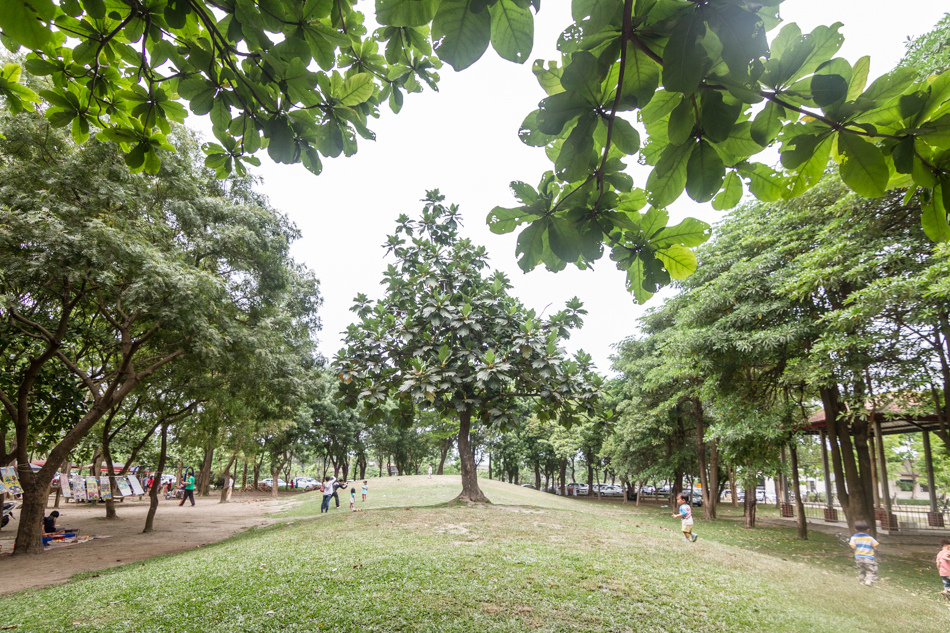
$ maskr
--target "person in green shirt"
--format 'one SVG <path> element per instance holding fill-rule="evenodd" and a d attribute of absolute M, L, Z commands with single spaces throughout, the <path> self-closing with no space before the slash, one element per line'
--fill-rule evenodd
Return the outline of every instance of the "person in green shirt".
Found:
<path fill-rule="evenodd" d="M 195 506 L 194 491 L 195 483 L 195 479 L 193 475 L 188 475 L 185 480 L 182 500 L 179 505 L 182 506 L 189 498 L 191 502 L 191 506 Z"/>

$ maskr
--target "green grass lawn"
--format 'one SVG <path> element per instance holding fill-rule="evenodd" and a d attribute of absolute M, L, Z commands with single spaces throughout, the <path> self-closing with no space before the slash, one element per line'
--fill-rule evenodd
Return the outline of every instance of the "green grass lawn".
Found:
<path fill-rule="evenodd" d="M 319 517 L 319 494 L 299 495 L 300 504 L 287 513 L 288 524 L 255 531 L 194 551 L 117 568 L 55 587 L 0 598 L 0 626 L 18 625 L 17 631 L 276 631 L 480 632 L 485 631 L 669 631 L 726 633 L 735 631 L 906 632 L 947 631 L 950 614 L 947 604 L 934 599 L 940 580 L 923 562 L 885 556 L 880 568 L 885 581 L 871 589 L 856 584 L 848 550 L 831 536 L 816 533 L 809 542 L 794 541 L 794 529 L 766 528 L 747 531 L 736 520 L 697 521 L 698 543 L 684 544 L 670 509 L 566 499 L 498 482 L 480 482 L 495 505 L 472 508 L 451 503 L 459 488 L 458 477 L 423 477 L 372 479 L 365 511 L 348 512 L 348 495 L 341 497 L 341 508 Z"/>

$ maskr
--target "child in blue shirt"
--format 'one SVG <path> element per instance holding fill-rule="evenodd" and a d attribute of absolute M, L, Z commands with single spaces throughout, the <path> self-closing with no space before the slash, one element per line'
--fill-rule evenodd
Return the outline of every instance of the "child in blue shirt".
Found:
<path fill-rule="evenodd" d="M 683 492 L 679 494 L 677 499 L 679 504 L 678 513 L 675 513 L 671 516 L 681 518 L 681 528 L 684 536 L 683 542 L 695 542 L 699 536 L 692 533 L 693 525 L 693 520 L 691 511 L 690 498 L 688 493 Z"/>
<path fill-rule="evenodd" d="M 858 569 L 858 581 L 870 587 L 877 579 L 878 565 L 875 558 L 876 549 L 880 543 L 865 532 L 870 528 L 866 521 L 860 520 L 855 522 L 856 533 L 849 539 L 849 544 L 854 552 L 855 561 Z"/>

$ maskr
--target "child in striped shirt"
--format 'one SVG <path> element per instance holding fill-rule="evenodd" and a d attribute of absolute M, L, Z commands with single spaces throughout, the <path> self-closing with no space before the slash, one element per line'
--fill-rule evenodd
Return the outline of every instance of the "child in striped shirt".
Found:
<path fill-rule="evenodd" d="M 869 526 L 866 521 L 860 520 L 855 522 L 856 533 L 851 537 L 849 544 L 854 552 L 855 560 L 858 570 L 858 581 L 870 587 L 877 579 L 878 566 L 875 555 L 879 542 L 867 533 Z"/>

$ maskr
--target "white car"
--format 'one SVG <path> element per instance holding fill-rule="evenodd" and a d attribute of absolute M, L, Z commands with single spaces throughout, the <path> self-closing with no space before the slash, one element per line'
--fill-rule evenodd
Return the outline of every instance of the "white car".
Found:
<path fill-rule="evenodd" d="M 587 484 L 581 483 L 573 482 L 566 485 L 567 489 L 568 489 L 570 494 L 574 496 L 578 496 L 587 495 L 589 488 Z"/>
<path fill-rule="evenodd" d="M 599 487 L 600 495 L 610 497 L 616 496 L 623 497 L 623 488 L 619 485 L 605 484 L 601 484 Z M 595 495 L 597 491 L 597 486 L 595 484 Z"/>
<path fill-rule="evenodd" d="M 263 480 L 262 479 L 261 483 L 271 486 L 273 485 L 273 478 L 267 478 Z M 278 487 L 286 487 L 287 483 L 283 480 L 278 478 Z"/>
<path fill-rule="evenodd" d="M 293 480 L 294 487 L 297 489 L 306 489 L 320 485 L 316 479 L 309 477 L 298 477 Z"/>

